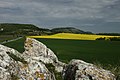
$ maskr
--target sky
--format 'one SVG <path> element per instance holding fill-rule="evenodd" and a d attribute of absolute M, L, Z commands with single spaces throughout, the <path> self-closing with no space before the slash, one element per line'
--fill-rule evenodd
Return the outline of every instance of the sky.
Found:
<path fill-rule="evenodd" d="M 18 23 L 33 24 L 39 27 L 43 28 L 47 28 L 64 27 L 75 27 L 82 30 L 89 31 L 97 33 L 104 32 L 113 32 L 117 33 L 118 31 L 120 34 L 120 0 L 0 0 L 0 23 Z"/>

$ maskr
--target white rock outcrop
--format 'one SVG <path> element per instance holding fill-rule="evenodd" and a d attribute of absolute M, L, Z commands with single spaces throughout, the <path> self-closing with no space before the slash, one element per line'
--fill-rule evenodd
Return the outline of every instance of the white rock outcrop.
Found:
<path fill-rule="evenodd" d="M 17 62 L 9 56 L 11 52 L 12 53 L 13 53 L 17 54 L 15 52 L 19 53 L 15 50 L 7 47 L 6 47 L 2 45 L 0 45 L 0 80 L 11 80 L 11 75 L 15 74 L 13 75 L 17 74 L 17 69 L 16 68 Z"/>
<path fill-rule="evenodd" d="M 34 59 L 34 60 L 38 60 L 39 61 L 40 60 L 45 63 L 53 63 L 54 61 L 52 60 L 58 61 L 57 56 L 48 48 L 42 43 L 36 40 L 31 38 L 27 38 L 25 42 L 25 47 L 24 45 L 25 49 L 25 50 L 23 54 L 24 56 L 23 57 L 25 58 L 30 57 Z"/>
<path fill-rule="evenodd" d="M 21 54 L 17 51 L 11 48 L 5 47 L 7 46 L 0 45 L 0 80 L 14 80 L 12 79 L 17 80 L 56 80 L 53 74 L 46 68 L 45 64 L 44 64 L 41 62 L 35 60 L 30 57 L 25 58 L 25 59 L 21 57 L 23 55 Z M 11 58 L 12 56 L 10 55 L 13 55 L 19 58 L 20 59 L 24 59 L 26 63 L 20 62 L 22 60 L 15 61 L 15 59 Z"/>
<path fill-rule="evenodd" d="M 99 68 L 92 64 L 84 62 L 85 61 L 79 60 L 74 59 L 72 60 L 71 60 L 69 64 L 64 68 L 63 73 L 64 80 L 116 80 L 115 77 L 116 76 L 109 71 L 105 70 L 101 68 Z"/>
<path fill-rule="evenodd" d="M 18 76 L 19 80 L 56 80 L 55 77 L 52 76 L 54 76 L 46 67 L 43 63 L 33 60 L 29 60 L 31 61 L 27 63 L 29 64 L 25 64 L 19 63 L 18 67 L 19 65 L 19 71 Z"/>
<path fill-rule="evenodd" d="M 48 48 L 47 47 L 47 46 L 40 42 L 36 40 L 31 38 L 27 38 L 25 42 L 25 51 L 23 52 L 23 56 L 26 60 L 30 58 L 29 57 L 34 60 L 39 61 L 40 61 L 46 64 L 50 64 L 50 63 L 54 65 L 57 72 L 62 72 L 63 68 L 63 66 L 66 64 L 59 61 L 58 60 L 57 56 L 55 55 L 53 51 Z"/>

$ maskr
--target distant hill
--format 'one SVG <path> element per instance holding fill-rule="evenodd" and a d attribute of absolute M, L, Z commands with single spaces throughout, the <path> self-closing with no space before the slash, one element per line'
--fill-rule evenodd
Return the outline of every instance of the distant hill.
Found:
<path fill-rule="evenodd" d="M 95 35 L 103 35 L 114 36 L 120 36 L 120 33 L 98 33 Z"/>
<path fill-rule="evenodd" d="M 37 35 L 48 34 L 52 32 L 48 29 L 46 29 L 40 28 L 34 25 L 30 24 L 17 24 L 7 23 L 3 23 L 5 24 L 0 24 L 0 34 L 3 35 Z"/>
<path fill-rule="evenodd" d="M 77 29 L 72 27 L 58 28 L 54 28 L 50 30 L 51 29 L 48 29 L 40 28 L 32 24 L 21 24 L 7 23 L 3 23 L 1 24 L 0 25 L 0 35 L 15 35 L 19 36 L 30 35 L 47 35 L 59 33 L 69 33 L 84 34 L 92 34 L 92 32 L 86 32 L 82 30 Z"/>
<path fill-rule="evenodd" d="M 86 32 L 82 30 L 77 29 L 72 27 L 66 27 L 62 28 L 55 28 L 51 30 L 53 33 L 69 33 L 82 34 L 92 34 L 92 32 Z"/>

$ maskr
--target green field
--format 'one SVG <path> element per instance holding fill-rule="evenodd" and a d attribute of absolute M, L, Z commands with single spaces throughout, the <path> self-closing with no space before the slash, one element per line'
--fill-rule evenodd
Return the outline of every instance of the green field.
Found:
<path fill-rule="evenodd" d="M 64 61 L 68 61 L 72 59 L 79 59 L 84 60 L 88 62 L 97 62 L 95 61 L 105 64 L 120 64 L 120 42 L 114 41 L 89 41 L 85 40 L 87 41 L 83 40 L 65 40 L 49 39 L 36 39 L 44 43 L 45 44 L 54 51 L 60 60 Z"/>
<path fill-rule="evenodd" d="M 9 42 L 2 45 L 4 45 L 15 49 L 22 53 L 24 50 L 24 44 L 25 38 L 21 38 L 21 39 L 11 42 Z"/>
<path fill-rule="evenodd" d="M 83 40 L 70 40 L 54 39 L 36 39 L 42 42 L 47 45 L 50 49 L 52 49 L 61 61 L 67 62 L 72 59 L 80 59 L 85 61 L 95 63 L 93 62 L 98 62 L 104 64 L 109 64 L 120 65 L 120 41 L 99 41 Z M 11 42 L 3 45 L 5 45 L 16 49 L 20 52 L 23 52 L 24 50 L 24 46 L 23 48 L 24 42 L 25 39 L 21 39 L 19 40 L 18 40 L 14 42 Z"/>

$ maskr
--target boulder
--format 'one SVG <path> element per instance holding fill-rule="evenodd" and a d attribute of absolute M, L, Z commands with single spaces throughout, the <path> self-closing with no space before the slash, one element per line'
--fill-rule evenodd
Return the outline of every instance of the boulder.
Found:
<path fill-rule="evenodd" d="M 54 76 L 46 67 L 43 63 L 36 61 L 31 59 L 30 62 L 29 62 L 26 64 L 19 63 L 19 69 L 18 78 L 21 80 L 56 80 Z"/>
<path fill-rule="evenodd" d="M 23 53 L 23 57 L 25 58 L 30 57 L 34 59 L 34 60 L 38 60 L 39 61 L 40 60 L 45 63 L 53 63 L 54 61 L 58 61 L 58 60 L 57 56 L 53 53 L 54 52 L 49 49 L 50 48 L 45 47 L 47 46 L 42 43 L 36 40 L 31 38 L 27 38 L 25 42 L 25 46 L 23 47 L 25 47 L 25 51 Z"/>
<path fill-rule="evenodd" d="M 51 73 L 42 62 L 35 60 L 30 57 L 25 56 L 23 57 L 28 57 L 24 59 L 22 56 L 22 54 L 21 54 L 17 51 L 11 48 L 1 45 L 0 46 L 0 80 L 42 80 L 46 79 L 47 80 L 56 80 L 54 76 L 55 75 Z"/>
<path fill-rule="evenodd" d="M 57 60 L 59 59 L 57 57 L 51 49 L 47 48 L 47 46 L 40 42 L 36 40 L 31 38 L 27 38 L 25 42 L 25 46 L 23 47 L 25 47 L 25 51 L 23 52 L 23 56 L 26 60 L 30 58 L 34 60 L 43 62 L 45 64 L 51 64 L 55 66 L 55 70 L 58 72 L 62 72 L 63 68 L 63 66 L 66 64 Z"/>
<path fill-rule="evenodd" d="M 63 75 L 64 80 L 116 80 L 115 77 L 116 76 L 109 71 L 105 70 L 101 68 L 99 68 L 96 66 L 92 64 L 84 62 L 85 61 L 79 60 L 74 59 L 72 60 L 71 60 L 69 64 L 65 67 L 64 66 Z"/>
<path fill-rule="evenodd" d="M 18 53 L 16 50 L 6 47 L 2 45 L 0 45 L 0 80 L 11 80 L 11 76 L 14 75 L 16 75 L 18 71 L 17 66 L 16 68 L 17 63 L 14 59 L 9 56 L 11 52 L 12 53 L 17 54 L 13 52 L 17 52 Z"/>

